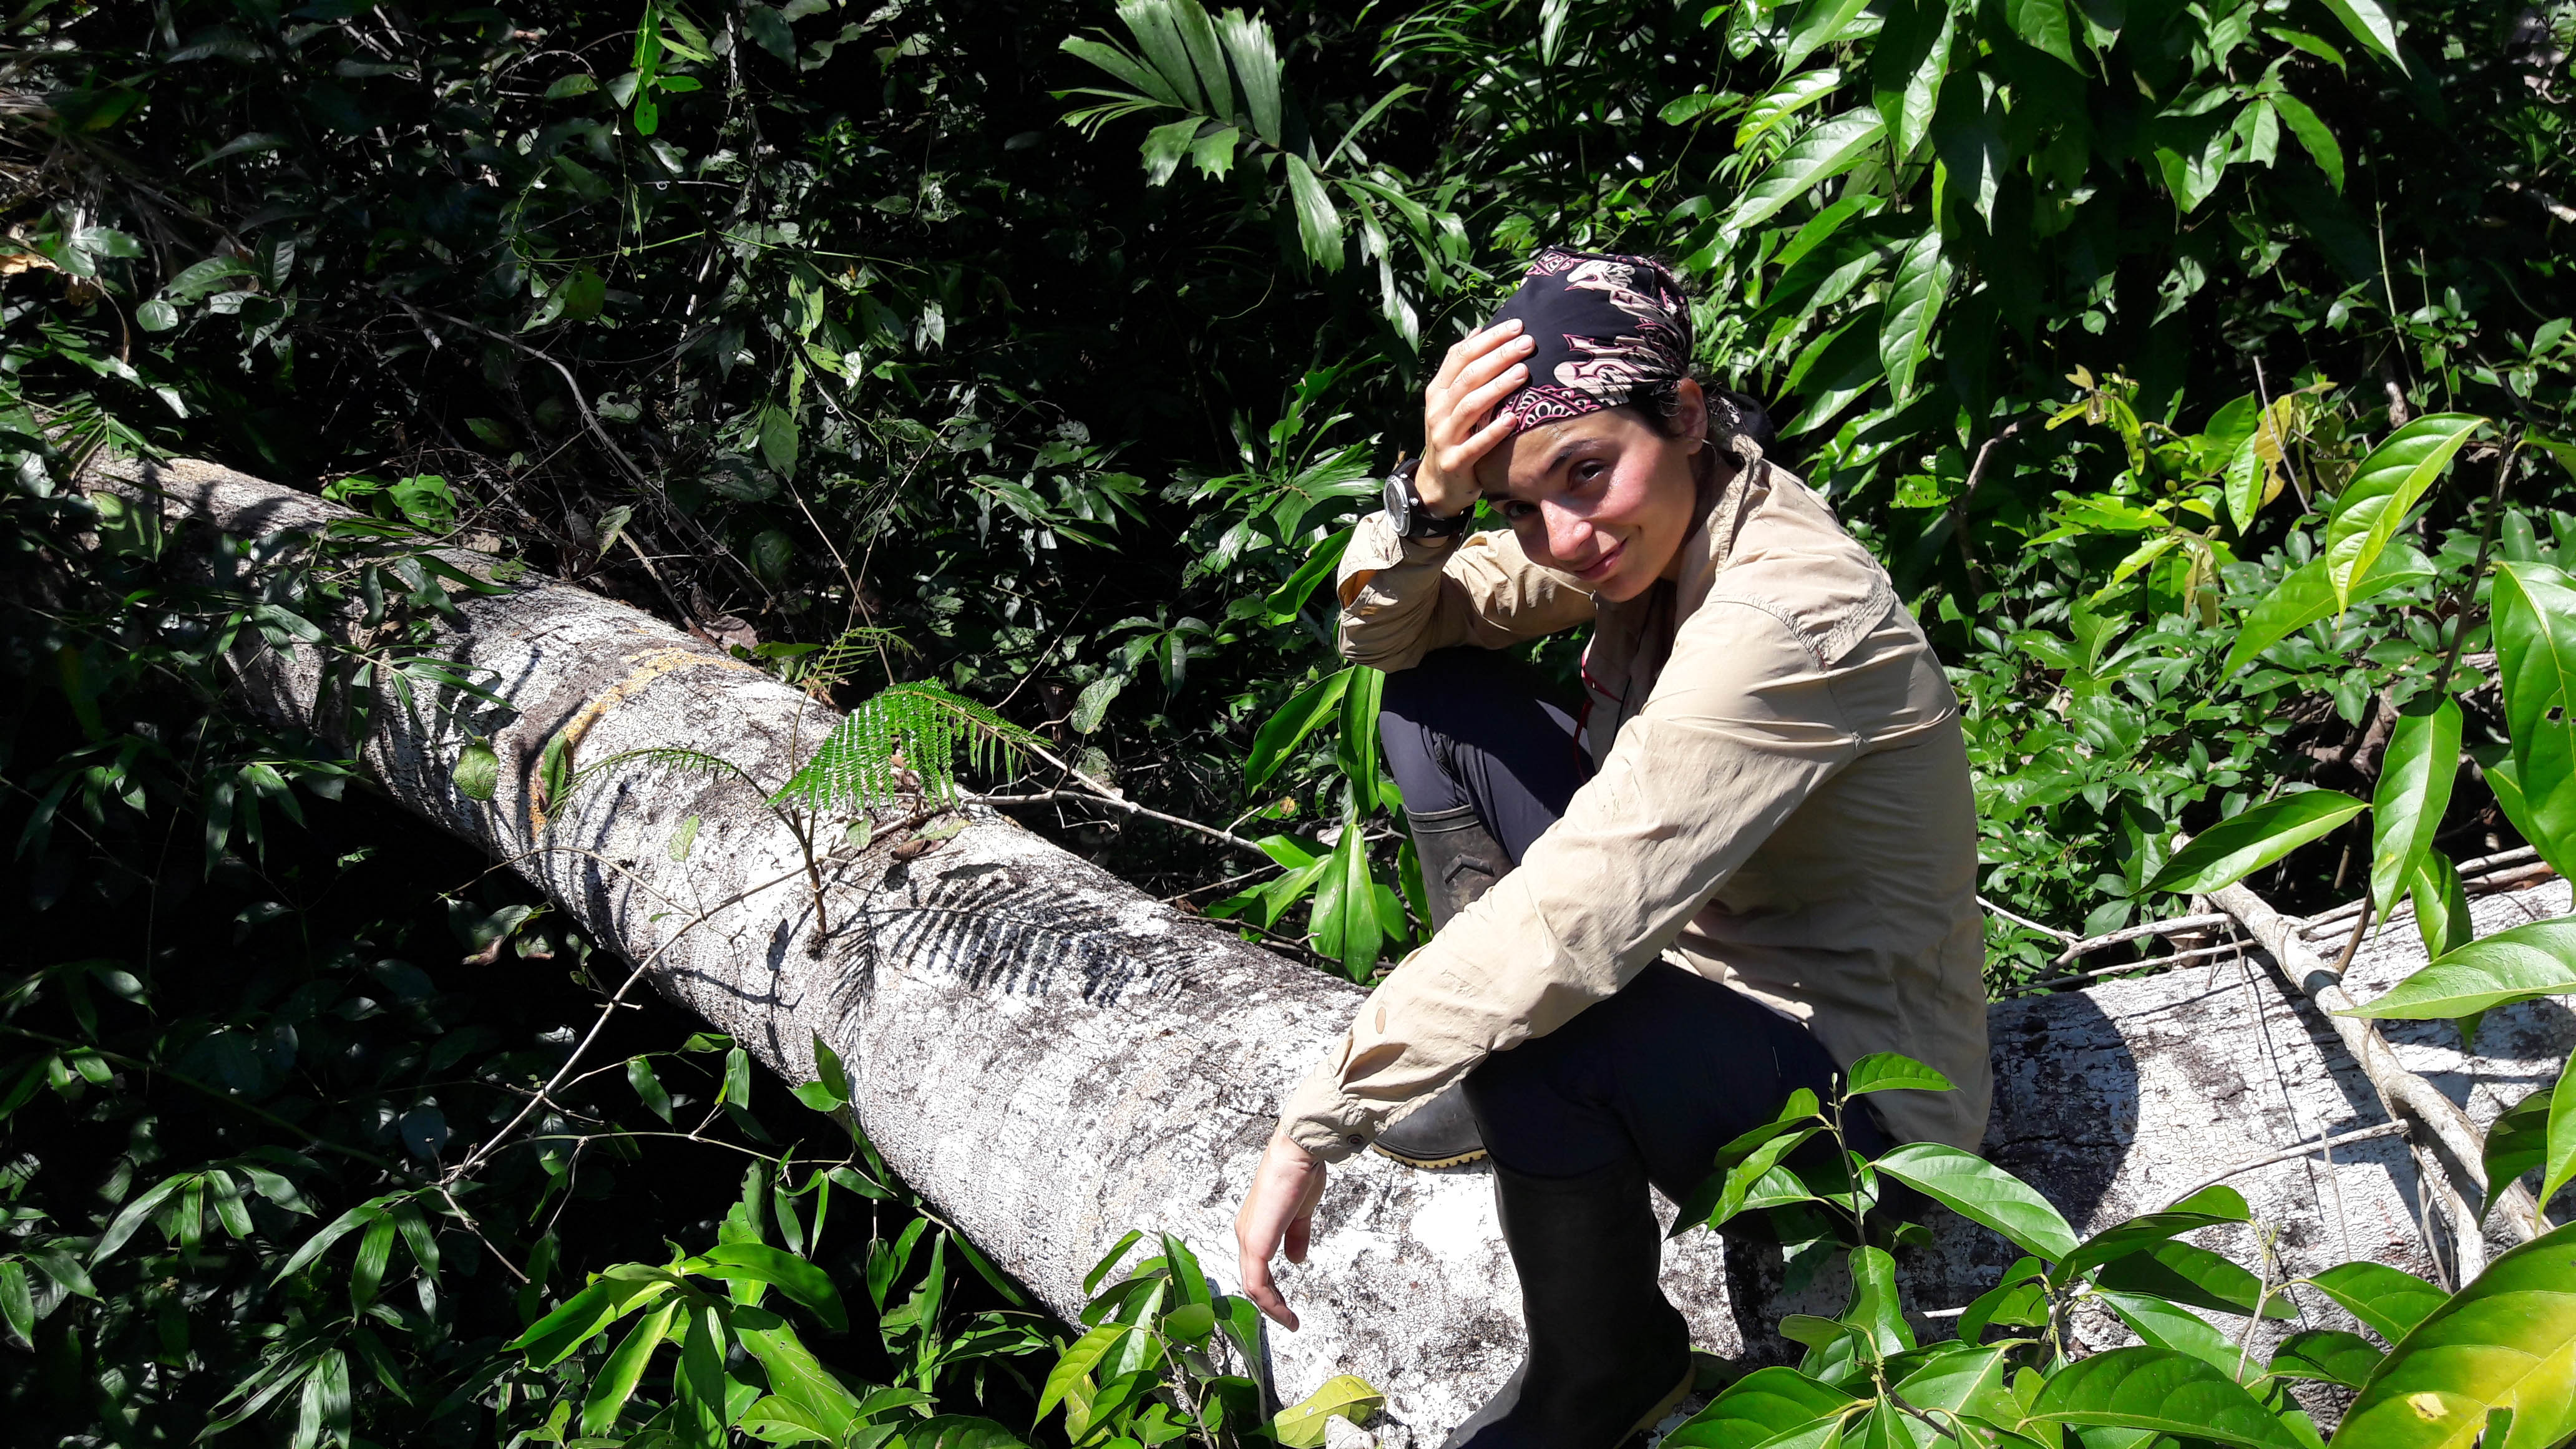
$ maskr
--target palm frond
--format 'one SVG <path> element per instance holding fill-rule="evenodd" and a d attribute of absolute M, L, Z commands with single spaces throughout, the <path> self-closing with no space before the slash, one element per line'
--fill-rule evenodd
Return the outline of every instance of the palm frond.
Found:
<path fill-rule="evenodd" d="M 934 803 L 949 803 L 958 795 L 954 769 L 962 746 L 970 768 L 983 772 L 1014 760 L 1036 738 L 985 707 L 930 682 L 890 685 L 850 713 L 770 802 L 775 805 L 795 802 L 819 811 L 846 806 L 867 807 L 896 798 L 902 767 L 908 766 L 919 778 L 921 795 Z"/>

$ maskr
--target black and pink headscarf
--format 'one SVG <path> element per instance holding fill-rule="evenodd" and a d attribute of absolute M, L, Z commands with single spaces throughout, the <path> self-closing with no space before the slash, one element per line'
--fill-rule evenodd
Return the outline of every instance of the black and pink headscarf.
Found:
<path fill-rule="evenodd" d="M 1548 248 L 1534 257 L 1519 288 L 1494 317 L 1496 323 L 1518 318 L 1537 346 L 1528 361 L 1532 381 L 1501 404 L 1514 420 L 1513 432 L 1631 403 L 1688 375 L 1693 347 L 1693 326 L 1688 296 L 1673 270 L 1650 258 Z"/>

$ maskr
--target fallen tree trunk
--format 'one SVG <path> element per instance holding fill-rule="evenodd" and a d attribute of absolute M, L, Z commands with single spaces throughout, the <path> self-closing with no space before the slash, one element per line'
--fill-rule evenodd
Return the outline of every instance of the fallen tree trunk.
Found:
<path fill-rule="evenodd" d="M 1129 1226 L 1168 1230 L 1199 1247 L 1220 1284 L 1233 1282 L 1230 1218 L 1282 1096 L 1347 1020 L 1362 993 L 1155 901 L 990 811 L 967 810 L 962 831 L 936 844 L 891 831 L 819 864 L 814 892 L 795 836 L 751 789 L 682 769 L 635 764 L 565 802 L 543 799 L 541 753 L 561 735 L 578 765 L 674 744 L 709 750 L 775 785 L 838 720 L 800 694 L 635 610 L 561 583 L 534 581 L 497 597 L 461 598 L 436 647 L 477 670 L 506 708 L 457 699 L 377 709 L 354 749 L 377 785 L 412 812 L 508 861 L 656 984 L 794 1081 L 809 1080 L 817 1035 L 846 1062 L 863 1126 L 905 1180 L 1059 1315 L 1079 1309 L 1082 1273 Z M 2082 1230 L 2148 1210 L 2225 1171 L 2281 1235 L 2284 1272 L 2365 1256 L 2425 1270 L 2413 1158 L 2389 1136 L 2320 1155 L 2282 1150 L 2384 1123 L 2375 1091 L 2307 997 L 2255 952 L 2149 978 L 1996 1005 L 1993 1018 L 1999 1089 L 1990 1153 L 2047 1192 Z M 1334 1175 L 1312 1263 L 1283 1277 L 1308 1326 L 1266 1341 L 1273 1390 L 1291 1402 L 1332 1373 L 1359 1373 L 1389 1393 L 1392 1417 L 1435 1441 L 1511 1370 L 1520 1340 L 1516 1294 L 1481 1170 L 1427 1175 L 1365 1157 Z M 1774 1260 L 1690 1234 L 1668 1256 L 1666 1285 L 1709 1350 L 1761 1359 L 1777 1353 Z M 202 463 L 107 467 L 107 486 L 237 535 L 258 536 L 347 516 L 325 501 Z M 2512 1055 L 2473 1063 L 2399 1029 L 2396 1049 L 2483 1122 L 2499 1105 L 2471 1093 L 2476 1074 L 2533 1077 L 2576 1036 L 2566 1011 L 2541 1003 L 2493 1014 L 2486 1033 Z M 1934 1335 L 2012 1256 L 2000 1240 L 1951 1218 L 1906 1269 L 1921 1328 Z M 251 645 L 235 660 L 243 700 L 271 720 L 317 726 L 323 655 Z M 488 737 L 501 769 L 490 801 L 470 799 L 453 780 L 459 754 Z M 2357 994 L 2392 981 L 2403 963 L 2384 950 L 2354 963 Z M 686 861 L 672 859 L 672 834 L 688 816 L 700 821 Z"/>

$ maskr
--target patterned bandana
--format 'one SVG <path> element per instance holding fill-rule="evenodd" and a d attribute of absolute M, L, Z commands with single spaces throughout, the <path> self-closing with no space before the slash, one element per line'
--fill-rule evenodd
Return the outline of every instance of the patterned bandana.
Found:
<path fill-rule="evenodd" d="M 1536 254 L 1521 286 L 1494 316 L 1494 324 L 1517 318 L 1536 345 L 1528 364 L 1533 381 L 1505 400 L 1500 409 L 1514 418 L 1513 433 L 1633 402 L 1638 389 L 1686 377 L 1693 348 L 1691 310 L 1681 282 L 1667 266 L 1650 258 L 1547 249 Z"/>

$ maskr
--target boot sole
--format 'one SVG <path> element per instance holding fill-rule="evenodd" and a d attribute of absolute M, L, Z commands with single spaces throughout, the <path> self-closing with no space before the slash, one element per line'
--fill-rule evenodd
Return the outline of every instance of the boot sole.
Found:
<path fill-rule="evenodd" d="M 1686 1366 L 1679 1382 L 1616 1443 L 1624 1446 L 1649 1430 L 1689 1396 L 1696 1384 L 1698 1368 L 1695 1360 Z"/>
<path fill-rule="evenodd" d="M 1382 1145 L 1372 1144 L 1371 1151 L 1417 1170 L 1439 1170 L 1466 1165 L 1486 1159 L 1489 1153 L 1481 1147 L 1458 1155 L 1434 1158 L 1420 1158 L 1391 1151 Z"/>

